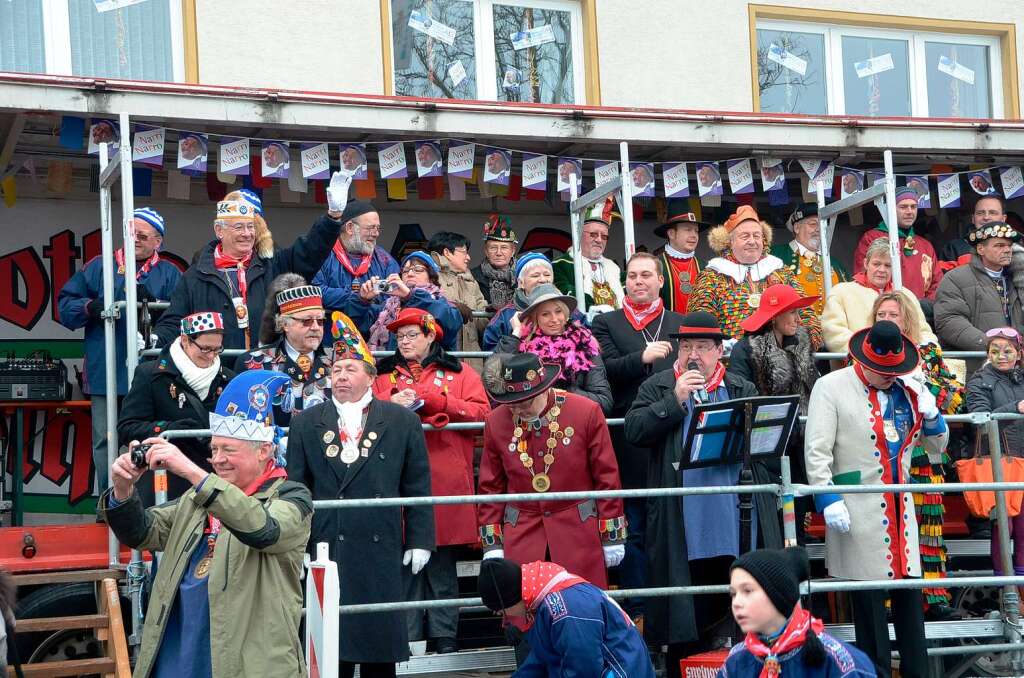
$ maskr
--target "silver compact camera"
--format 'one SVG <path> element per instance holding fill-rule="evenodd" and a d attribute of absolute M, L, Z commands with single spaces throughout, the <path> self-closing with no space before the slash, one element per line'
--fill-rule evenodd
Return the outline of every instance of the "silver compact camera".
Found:
<path fill-rule="evenodd" d="M 392 285 L 389 281 L 385 280 L 379 280 L 376 286 L 376 292 L 379 294 L 387 294 L 391 289 Z"/>

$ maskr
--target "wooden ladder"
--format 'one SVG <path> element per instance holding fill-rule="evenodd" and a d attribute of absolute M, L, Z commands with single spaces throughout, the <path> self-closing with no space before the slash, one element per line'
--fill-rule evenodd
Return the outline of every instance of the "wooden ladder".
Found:
<path fill-rule="evenodd" d="M 93 629 L 105 652 L 105 656 L 94 658 L 23 664 L 22 669 L 26 678 L 51 678 L 90 675 L 100 675 L 106 678 L 131 678 L 131 669 L 117 583 L 113 578 L 106 578 L 97 582 L 98 614 L 16 620 L 16 633 L 25 633 L 82 629 Z M 15 676 L 15 669 L 9 666 L 7 676 Z"/>

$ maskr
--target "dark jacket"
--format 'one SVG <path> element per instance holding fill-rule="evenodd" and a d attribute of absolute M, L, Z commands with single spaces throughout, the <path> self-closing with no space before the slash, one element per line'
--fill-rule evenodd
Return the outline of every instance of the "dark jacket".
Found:
<path fill-rule="evenodd" d="M 372 399 L 359 446 L 368 453 L 348 467 L 339 456 L 328 457 L 327 446 L 338 444 L 338 413 L 332 399 L 297 414 L 291 421 L 287 454 L 289 478 L 309 486 L 315 500 L 431 496 L 429 461 L 420 419 L 414 412 L 393 403 Z M 309 548 L 312 552 L 319 541 L 330 544 L 330 557 L 338 564 L 342 605 L 405 601 L 403 551 L 414 548 L 433 550 L 435 545 L 435 525 L 432 507 L 424 506 L 403 509 L 396 507 L 320 510 L 314 514 Z M 341 616 L 339 659 L 350 662 L 393 662 L 406 660 L 409 655 L 405 613 L 394 613 Z"/>
<path fill-rule="evenodd" d="M 246 274 L 249 327 L 247 331 L 239 329 L 232 299 L 235 295 L 224 273 L 218 272 L 214 264 L 214 250 L 218 241 L 211 241 L 200 252 L 195 264 L 187 270 L 171 296 L 170 305 L 163 315 L 155 330 L 161 345 L 169 344 L 180 334 L 180 319 L 192 313 L 202 311 L 215 311 L 223 314 L 225 328 L 224 349 L 247 348 L 246 331 L 251 339 L 247 347 L 252 348 L 258 345 L 259 324 L 262 319 L 269 286 L 273 279 L 283 273 L 294 272 L 310 280 L 317 274 L 339 235 L 341 223 L 323 215 L 313 225 L 308 234 L 299 237 L 291 247 L 278 250 L 269 259 L 254 255 Z"/>
<path fill-rule="evenodd" d="M 968 412 L 1018 413 L 1018 404 L 1024 399 L 1024 371 L 1018 368 L 1007 372 L 1001 372 L 990 364 L 986 364 L 972 375 L 966 386 L 966 402 Z M 1005 438 L 1006 444 L 1002 451 L 1004 455 L 1020 457 L 1024 457 L 1024 420 L 1007 420 L 999 422 L 1001 432 Z M 988 447 L 984 444 L 981 449 L 983 455 L 987 455 Z"/>
<path fill-rule="evenodd" d="M 944 350 L 985 350 L 985 331 L 1007 325 L 1000 296 L 977 255 L 973 255 L 967 265 L 957 267 L 945 275 L 938 288 L 934 307 L 935 329 Z M 1015 245 L 1011 262 L 1004 278 L 1010 301 L 1011 326 L 1020 331 L 1024 328 L 1024 250 Z"/>
<path fill-rule="evenodd" d="M 612 417 L 624 417 L 635 399 L 641 383 L 652 374 L 671 369 L 676 358 L 678 341 L 668 336 L 676 332 L 681 324 L 683 315 L 672 311 L 664 311 L 662 318 L 654 320 L 645 328 L 656 341 L 671 341 L 674 350 L 668 357 L 656 361 L 652 364 L 644 364 L 641 357 L 648 343 L 642 332 L 636 331 L 626 318 L 623 310 L 598 314 L 593 323 L 593 333 L 601 347 L 601 356 L 614 397 Z M 646 488 L 649 449 L 630 444 L 624 434 L 624 426 L 610 427 L 624 489 Z"/>
<path fill-rule="evenodd" d="M 686 417 L 685 405 L 680 405 L 674 395 L 675 375 L 674 370 L 667 370 L 653 375 L 643 382 L 625 420 L 625 436 L 632 444 L 650 448 L 648 488 L 672 488 L 680 486 L 680 472 L 675 466 L 682 457 L 680 428 Z M 650 587 L 687 586 L 691 582 L 680 497 L 655 497 L 648 500 L 647 528 L 645 534 L 649 563 Z M 697 639 L 692 597 L 687 596 L 648 598 L 646 605 L 646 641 L 655 644 L 686 642 Z M 754 501 L 759 521 L 758 531 L 764 546 L 772 547 L 782 546 L 775 497 L 764 494 L 755 494 Z M 757 396 L 757 389 L 752 383 L 728 372 L 723 380 L 731 399 Z M 754 465 L 754 482 L 768 482 L 764 468 Z"/>
<path fill-rule="evenodd" d="M 734 345 L 729 357 L 728 372 L 755 384 L 760 395 L 765 396 L 788 395 L 800 395 L 800 415 L 806 415 L 810 392 L 819 375 L 814 362 L 809 336 L 805 328 L 798 326 L 797 335 L 784 338 L 781 349 L 769 332 L 763 334 L 745 336 Z"/>
<path fill-rule="evenodd" d="M 85 379 L 82 390 L 88 395 L 106 395 L 104 332 L 104 321 L 89 318 L 87 307 L 91 301 L 96 300 L 102 305 L 103 290 L 102 257 L 95 257 L 65 283 L 58 296 L 59 322 L 70 330 L 85 328 Z M 179 269 L 169 261 L 161 259 L 138 284 L 138 293 L 140 300 L 144 293 L 151 299 L 165 301 L 170 299 L 181 277 Z M 115 325 L 115 342 L 118 394 L 123 396 L 128 390 L 126 359 L 126 323 L 124 309 Z M 123 301 L 125 297 L 125 280 L 123 274 L 118 274 L 115 262 L 114 267 L 114 301 Z M 131 345 L 133 351 L 137 348 L 133 339 Z"/>
<path fill-rule="evenodd" d="M 209 429 L 208 415 L 215 407 L 218 398 L 226 384 L 236 375 L 222 364 L 220 371 L 211 384 L 207 397 L 202 400 L 188 385 L 170 356 L 170 348 L 165 346 L 157 360 L 144 362 L 138 366 L 129 392 L 122 404 L 117 427 L 119 444 L 126 445 L 133 440 L 141 441 L 167 430 Z M 209 438 L 183 438 L 172 441 L 190 460 L 208 472 L 213 470 L 208 461 L 210 455 Z M 137 485 L 144 507 L 152 506 L 154 502 L 152 472 L 147 472 Z M 192 486 L 186 480 L 168 472 L 168 499 L 176 499 Z"/>
<path fill-rule="evenodd" d="M 613 395 L 606 373 L 603 361 L 600 355 L 596 355 L 593 359 L 594 365 L 585 372 L 577 372 L 571 381 L 561 378 L 555 383 L 570 392 L 586 397 L 599 405 L 606 417 L 611 414 L 613 406 Z M 494 349 L 494 353 L 519 353 L 521 339 L 510 334 L 502 337 Z"/>

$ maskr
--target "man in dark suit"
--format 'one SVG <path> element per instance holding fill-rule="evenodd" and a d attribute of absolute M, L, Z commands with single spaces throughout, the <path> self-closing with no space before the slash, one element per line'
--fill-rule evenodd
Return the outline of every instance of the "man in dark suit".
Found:
<path fill-rule="evenodd" d="M 682 324 L 683 315 L 666 309 L 660 294 L 665 281 L 662 265 L 658 258 L 648 253 L 637 253 L 630 258 L 626 266 L 625 296 L 622 309 L 598 315 L 593 323 L 593 332 L 601 347 L 601 354 L 615 398 L 612 417 L 624 417 L 636 397 L 640 384 L 651 375 L 671 368 L 677 343 L 668 336 Z M 644 529 L 646 521 L 647 500 L 641 499 L 624 499 L 625 511 L 629 530 L 625 557 L 621 566 L 619 584 L 626 588 L 638 588 L 646 586 L 647 559 L 644 551 Z M 623 486 L 628 489 L 646 488 L 649 449 L 630 443 L 625 437 L 623 427 L 612 427 L 611 432 Z M 633 618 L 643 612 L 642 600 L 628 601 L 626 608 Z"/>
<path fill-rule="evenodd" d="M 377 373 L 373 358 L 351 320 L 337 312 L 332 330 L 336 339 L 331 376 L 332 399 L 294 416 L 289 433 L 288 478 L 308 485 L 315 499 L 351 499 L 428 496 L 431 492 L 429 461 L 419 417 L 411 409 L 373 398 L 371 385 Z M 320 510 L 314 514 L 309 548 L 322 541 L 330 544 L 330 557 L 338 564 L 342 605 L 402 601 L 405 589 L 403 566 L 409 566 L 412 575 L 418 574 L 428 562 L 435 545 L 433 508 L 425 506 Z M 395 662 L 407 660 L 409 655 L 405 612 L 376 614 L 343 615 L 340 620 L 340 676 L 351 678 L 358 663 L 362 678 L 395 677 Z"/>

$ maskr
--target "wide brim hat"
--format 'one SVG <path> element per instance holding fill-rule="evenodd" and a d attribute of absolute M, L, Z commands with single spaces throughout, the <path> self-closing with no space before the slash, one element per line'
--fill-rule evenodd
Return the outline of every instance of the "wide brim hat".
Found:
<path fill-rule="evenodd" d="M 555 364 L 542 364 L 539 357 L 532 353 L 503 354 L 499 359 L 501 363 L 498 384 L 488 383 L 488 395 L 493 401 L 504 404 L 516 403 L 533 398 L 545 392 L 552 387 L 561 374 L 561 367 Z"/>
<path fill-rule="evenodd" d="M 681 339 L 707 339 L 722 340 L 726 338 L 716 318 L 711 314 L 705 311 L 694 311 L 684 315 L 683 320 L 676 332 L 669 334 L 670 338 Z"/>
<path fill-rule="evenodd" d="M 879 321 L 872 325 L 853 334 L 849 343 L 849 354 L 854 361 L 866 369 L 879 374 L 889 376 L 901 376 L 909 373 L 916 369 L 920 361 L 918 349 L 910 338 L 900 332 L 899 327 L 889 321 Z"/>
<path fill-rule="evenodd" d="M 425 310 L 417 308 L 406 307 L 400 311 L 396 319 L 386 325 L 386 327 L 390 332 L 395 333 L 399 328 L 409 326 L 419 327 L 426 334 L 433 332 L 435 335 L 435 341 L 440 341 L 444 335 L 443 330 L 433 315 Z"/>
<path fill-rule="evenodd" d="M 689 207 L 687 201 L 677 201 L 683 203 L 686 209 L 673 209 L 676 200 L 669 200 L 669 213 L 665 221 L 654 229 L 654 234 L 658 237 L 667 239 L 667 231 L 679 224 L 684 223 L 692 223 L 697 225 L 699 229 L 710 226 L 709 223 L 701 220 Z"/>
<path fill-rule="evenodd" d="M 1020 233 L 1014 228 L 1006 222 L 997 221 L 987 223 L 977 227 L 968 232 L 967 239 L 970 244 L 975 246 L 991 238 L 1004 238 L 1016 243 L 1020 238 Z"/>
<path fill-rule="evenodd" d="M 538 285 L 527 298 L 528 306 L 518 313 L 519 321 L 524 321 L 541 305 L 550 301 L 561 301 L 568 307 L 570 315 L 577 307 L 577 301 L 575 297 L 563 294 L 555 285 L 548 283 Z"/>
<path fill-rule="evenodd" d="M 761 329 L 764 325 L 783 313 L 792 310 L 810 306 L 818 300 L 819 296 L 802 297 L 799 292 L 789 285 L 783 284 L 769 286 L 761 295 L 759 306 L 753 313 L 741 322 L 741 328 L 746 332 L 755 332 Z"/>

